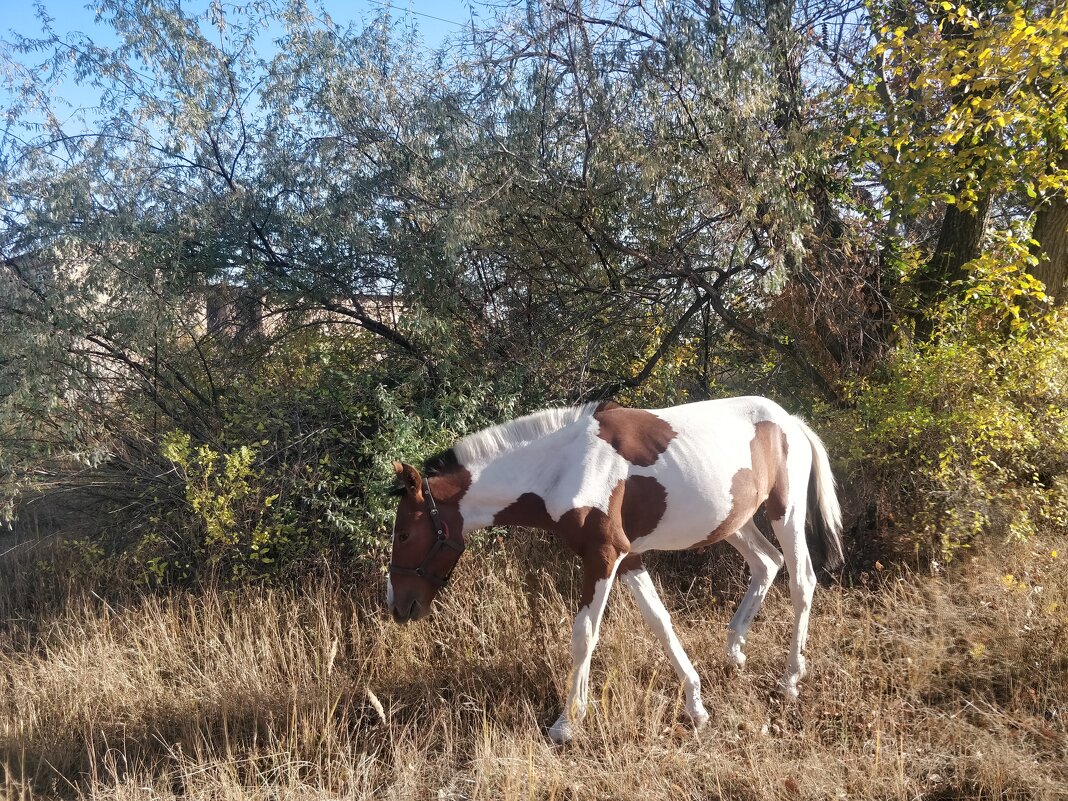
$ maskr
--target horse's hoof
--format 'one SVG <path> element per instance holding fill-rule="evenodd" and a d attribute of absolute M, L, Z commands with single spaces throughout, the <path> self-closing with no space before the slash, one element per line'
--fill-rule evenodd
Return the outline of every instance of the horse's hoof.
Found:
<path fill-rule="evenodd" d="M 798 677 L 793 676 L 788 678 L 784 678 L 780 684 L 780 689 L 785 700 L 792 702 L 798 700 L 799 696 L 799 691 L 797 685 Z"/>
<path fill-rule="evenodd" d="M 728 639 L 726 651 L 728 662 L 736 669 L 741 670 L 745 665 L 747 658 L 743 650 L 745 639 L 732 630 L 728 634 Z"/>
<path fill-rule="evenodd" d="M 710 719 L 710 716 L 703 705 L 692 711 L 687 710 L 687 714 L 696 730 L 700 730 L 706 726 Z"/>
<path fill-rule="evenodd" d="M 558 745 L 562 745 L 572 741 L 574 734 L 574 730 L 572 725 L 563 714 L 548 731 L 548 735 L 551 741 Z"/>

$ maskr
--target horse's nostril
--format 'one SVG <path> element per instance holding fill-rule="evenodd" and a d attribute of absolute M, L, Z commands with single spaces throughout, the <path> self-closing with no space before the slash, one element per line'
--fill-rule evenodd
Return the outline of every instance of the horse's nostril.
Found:
<path fill-rule="evenodd" d="M 417 600 L 413 599 L 406 604 L 403 603 L 391 605 L 391 610 L 392 616 L 395 622 L 401 624 L 405 624 L 418 618 L 419 605 Z"/>

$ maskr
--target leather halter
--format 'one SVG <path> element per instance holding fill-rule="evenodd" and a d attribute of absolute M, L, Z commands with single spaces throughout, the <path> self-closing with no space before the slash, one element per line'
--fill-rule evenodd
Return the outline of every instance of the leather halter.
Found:
<path fill-rule="evenodd" d="M 466 548 L 461 536 L 459 544 L 450 539 L 450 532 L 447 524 L 441 518 L 431 491 L 428 479 L 424 476 L 422 482 L 422 487 L 431 524 L 436 536 L 436 541 L 419 566 L 415 568 L 409 568 L 390 563 L 390 573 L 394 575 L 415 575 L 441 587 L 445 585 L 451 576 L 452 568 L 445 576 L 440 576 L 429 570 L 429 564 L 443 548 L 449 548 L 457 552 L 457 562 Z"/>

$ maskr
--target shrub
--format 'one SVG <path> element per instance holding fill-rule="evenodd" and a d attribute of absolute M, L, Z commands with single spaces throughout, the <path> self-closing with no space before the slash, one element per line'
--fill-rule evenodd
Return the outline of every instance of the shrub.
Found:
<path fill-rule="evenodd" d="M 401 459 L 417 463 L 465 433 L 514 414 L 516 395 L 493 383 L 451 385 L 446 379 L 429 391 L 418 368 L 380 358 L 366 339 L 308 333 L 277 349 L 222 396 L 217 407 L 218 429 L 208 436 L 175 428 L 162 434 L 158 445 L 167 491 L 154 482 L 145 487 L 142 508 L 113 541 L 113 553 L 133 562 L 142 579 L 151 583 L 184 582 L 207 574 L 228 581 L 295 575 L 324 557 L 357 570 L 381 569 L 395 502 L 387 493 L 393 481 L 392 460 Z"/>
<path fill-rule="evenodd" d="M 949 558 L 985 537 L 1025 540 L 1039 527 L 1065 527 L 1068 516 L 1068 320 L 1053 314 L 1023 325 L 1012 325 L 1014 334 L 965 303 L 944 316 L 942 334 L 929 342 L 900 346 L 879 373 L 852 386 L 852 409 L 827 421 L 840 450 L 858 467 L 859 493 L 865 498 L 880 533 L 890 535 L 891 542 Z"/>

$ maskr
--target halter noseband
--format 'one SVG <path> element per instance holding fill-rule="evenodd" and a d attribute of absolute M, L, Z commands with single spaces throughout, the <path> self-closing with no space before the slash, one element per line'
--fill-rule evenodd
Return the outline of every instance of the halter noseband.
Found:
<path fill-rule="evenodd" d="M 428 479 L 424 476 L 422 482 L 422 487 L 426 502 L 427 510 L 437 539 L 418 568 L 407 568 L 391 563 L 390 568 L 390 573 L 396 575 L 414 575 L 425 579 L 441 587 L 447 583 L 453 570 L 441 577 L 428 569 L 430 563 L 442 548 L 447 547 L 457 552 L 457 561 L 465 549 L 462 536 L 459 545 L 451 540 L 448 526 L 441 518 L 431 491 Z"/>

